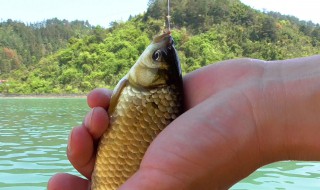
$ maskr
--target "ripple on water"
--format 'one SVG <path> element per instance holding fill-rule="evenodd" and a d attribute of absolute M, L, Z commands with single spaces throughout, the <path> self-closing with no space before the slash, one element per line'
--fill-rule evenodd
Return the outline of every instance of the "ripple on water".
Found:
<path fill-rule="evenodd" d="M 278 162 L 271 164 L 259 169 L 248 177 L 232 187 L 233 190 L 252 189 L 260 189 L 264 190 L 271 189 L 288 189 L 292 190 L 311 189 L 320 189 L 320 162 L 291 162 L 285 161 L 283 162 Z"/>
<path fill-rule="evenodd" d="M 86 106 L 85 99 L 80 99 L 76 100 L 70 99 L 53 99 L 43 100 L 29 99 L 25 100 L 21 99 L 0 99 L 0 137 L 0 144 L 1 148 L 0 153 L 0 190 L 17 190 L 21 189 L 26 190 L 30 189 L 34 190 L 41 189 L 45 189 L 47 182 L 52 175 L 59 172 L 65 172 L 79 174 L 73 169 L 66 156 L 66 146 L 67 140 L 71 127 L 78 125 L 82 122 L 82 119 L 88 109 Z"/>

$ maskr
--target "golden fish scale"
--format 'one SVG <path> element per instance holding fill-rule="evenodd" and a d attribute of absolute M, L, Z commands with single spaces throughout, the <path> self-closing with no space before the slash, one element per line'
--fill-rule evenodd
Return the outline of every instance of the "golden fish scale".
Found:
<path fill-rule="evenodd" d="M 129 85 L 124 88 L 120 96 L 115 110 L 111 116 L 110 127 L 108 131 L 102 136 L 98 150 L 96 163 L 92 178 L 92 190 L 115 190 L 121 186 L 124 182 L 138 170 L 141 161 L 150 143 L 165 127 L 181 113 L 181 97 L 174 85 L 163 87 L 148 91 L 141 91 Z"/>

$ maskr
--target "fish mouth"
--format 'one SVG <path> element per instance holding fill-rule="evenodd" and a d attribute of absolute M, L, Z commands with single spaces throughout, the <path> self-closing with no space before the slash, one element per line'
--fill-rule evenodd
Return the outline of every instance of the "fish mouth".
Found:
<path fill-rule="evenodd" d="M 169 32 L 166 32 L 161 35 L 154 37 L 153 42 L 154 43 L 158 43 L 165 42 L 163 43 L 167 45 L 167 46 L 172 44 L 173 43 L 173 39 L 171 35 L 171 34 L 170 30 Z"/>

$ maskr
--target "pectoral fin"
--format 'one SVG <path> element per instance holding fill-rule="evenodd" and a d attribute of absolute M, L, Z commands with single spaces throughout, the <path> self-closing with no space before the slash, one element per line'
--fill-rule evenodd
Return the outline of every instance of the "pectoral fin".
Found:
<path fill-rule="evenodd" d="M 122 91 L 124 88 L 125 87 L 126 87 L 128 83 L 128 79 L 127 75 L 123 77 L 118 83 L 115 88 L 111 97 L 109 109 L 108 110 L 109 116 L 113 113 L 117 104 Z"/>

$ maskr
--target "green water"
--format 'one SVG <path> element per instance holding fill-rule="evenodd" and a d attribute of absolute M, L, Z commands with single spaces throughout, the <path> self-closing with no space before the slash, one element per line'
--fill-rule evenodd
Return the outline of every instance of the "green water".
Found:
<path fill-rule="evenodd" d="M 85 99 L 0 99 L 0 190 L 31 190 L 46 189 L 46 184 L 48 180 L 54 173 L 61 172 L 65 172 L 76 173 L 68 161 L 65 153 L 67 138 L 72 126 L 78 125 L 82 122 L 82 118 L 88 110 Z"/>
<path fill-rule="evenodd" d="M 81 124 L 83 117 L 89 109 L 87 108 L 85 99 L 0 99 L 0 190 L 33 190 L 46 189 L 47 182 L 52 175 L 58 172 L 65 172 L 77 174 L 68 161 L 65 152 L 68 135 L 72 127 Z M 295 190 L 308 189 L 320 189 L 320 163 L 316 162 L 279 162 L 261 168 L 244 180 L 235 185 L 232 189 L 242 190 L 243 189 L 267 189 L 291 189 Z"/>

